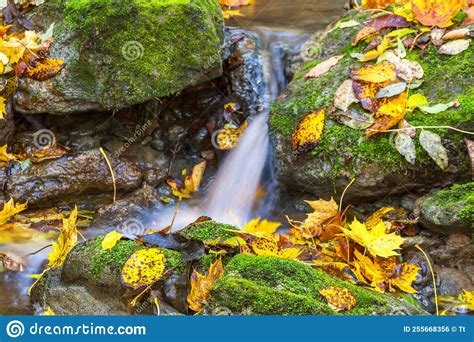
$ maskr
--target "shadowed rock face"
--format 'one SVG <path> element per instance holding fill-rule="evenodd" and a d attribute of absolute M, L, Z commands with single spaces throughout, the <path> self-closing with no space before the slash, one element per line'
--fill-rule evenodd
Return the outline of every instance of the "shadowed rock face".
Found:
<path fill-rule="evenodd" d="M 29 207 L 58 205 L 67 204 L 72 200 L 76 203 L 92 194 L 103 195 L 101 199 L 112 198 L 113 183 L 111 174 L 104 158 L 97 149 L 86 152 L 64 157 L 56 160 L 35 164 L 24 170 L 17 164 L 10 170 L 10 174 L 7 179 L 6 194 L 20 202 L 28 201 Z M 115 174 L 115 182 L 118 190 L 123 191 L 139 187 L 142 181 L 142 176 L 138 169 L 131 163 L 122 159 L 108 156 Z"/>
<path fill-rule="evenodd" d="M 418 143 L 419 131 L 416 140 L 417 159 L 415 165 L 411 165 L 395 150 L 394 137 L 387 132 L 366 139 L 364 130 L 357 130 L 338 123 L 326 117 L 323 135 L 315 148 L 305 155 L 293 156 L 290 142 L 291 136 L 299 120 L 311 111 L 320 108 L 330 109 L 334 102 L 334 96 L 341 83 L 349 78 L 349 68 L 361 66 L 350 54 L 354 52 L 361 52 L 363 46 L 352 47 L 352 42 L 359 27 L 329 30 L 310 39 L 303 49 L 303 57 L 306 61 L 287 90 L 273 105 L 269 122 L 274 149 L 276 173 L 279 180 L 291 193 L 303 193 L 307 196 L 339 197 L 352 178 L 356 179 L 344 198 L 352 203 L 413 191 L 425 193 L 436 187 L 449 186 L 456 182 L 464 182 L 470 180 L 470 162 L 462 135 L 448 130 L 434 130 L 441 136 L 443 145 L 448 149 L 449 167 L 443 171 L 436 165 Z M 460 106 L 435 115 L 423 113 L 417 110 L 406 115 L 405 119 L 414 126 L 429 126 L 450 125 L 470 131 L 474 130 L 472 84 L 474 84 L 474 73 L 465 71 L 473 69 L 467 61 L 473 58 L 473 49 L 456 56 L 438 56 L 436 47 L 430 47 L 422 60 L 418 50 L 409 51 L 407 59 L 419 62 L 424 70 L 424 83 L 415 91 L 426 96 L 432 104 L 459 100 Z M 316 64 L 336 55 L 344 55 L 343 59 L 329 72 L 315 79 L 304 79 L 303 75 Z M 352 10 L 342 21 L 355 20 L 362 23 L 367 19 L 366 14 Z M 359 104 L 353 106 L 362 111 Z"/>
<path fill-rule="evenodd" d="M 67 66 L 60 74 L 45 82 L 21 79 L 15 98 L 15 110 L 29 114 L 44 113 L 63 114 L 88 111 L 117 109 L 179 92 L 187 86 L 198 84 L 222 75 L 221 49 L 223 42 L 223 19 L 217 0 L 142 1 L 134 0 L 125 2 L 91 1 L 51 1 L 39 7 L 31 20 L 35 26 L 46 30 L 51 23 L 55 23 L 54 34 L 55 42 L 51 48 L 51 57 L 64 60 Z"/>

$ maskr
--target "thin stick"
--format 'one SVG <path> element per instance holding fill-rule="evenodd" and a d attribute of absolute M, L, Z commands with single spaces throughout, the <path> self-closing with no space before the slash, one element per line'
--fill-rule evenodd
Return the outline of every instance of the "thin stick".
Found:
<path fill-rule="evenodd" d="M 437 294 L 437 290 L 434 273 L 431 263 L 427 255 L 421 247 L 417 244 L 416 243 L 415 247 L 422 252 L 422 253 L 426 259 L 429 266 L 431 272 L 434 290 L 435 301 L 436 311 L 436 315 L 439 316 L 438 299 Z"/>
<path fill-rule="evenodd" d="M 179 207 L 182 199 L 182 197 L 180 196 L 178 201 L 176 207 L 172 221 L 170 225 L 170 233 L 172 229 L 176 218 L 179 211 Z"/>
<path fill-rule="evenodd" d="M 349 184 L 347 185 L 342 194 L 339 205 L 339 212 L 341 212 L 342 208 L 343 199 L 346 192 L 351 185 L 355 182 L 356 178 L 353 178 Z"/>
<path fill-rule="evenodd" d="M 380 133 L 391 132 L 395 132 L 408 130 L 417 129 L 448 129 L 465 134 L 472 135 L 474 135 L 474 132 L 465 131 L 451 126 L 414 126 L 412 127 L 395 129 L 391 129 L 380 132 Z M 378 130 L 370 129 L 368 130 L 372 131 L 376 131 Z"/>
<path fill-rule="evenodd" d="M 113 203 L 115 203 L 116 199 L 117 190 L 116 186 L 116 182 L 114 172 L 110 162 L 105 153 L 105 152 L 101 146 L 99 149 L 105 160 L 107 164 L 112 177 L 114 193 L 113 194 Z"/>

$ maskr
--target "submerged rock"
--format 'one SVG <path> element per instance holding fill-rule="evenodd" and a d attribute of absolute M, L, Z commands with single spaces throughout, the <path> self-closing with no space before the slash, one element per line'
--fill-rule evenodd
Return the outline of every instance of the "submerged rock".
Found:
<path fill-rule="evenodd" d="M 287 90 L 271 107 L 270 127 L 274 150 L 276 173 L 277 177 L 289 191 L 325 197 L 340 196 L 351 179 L 356 179 L 345 195 L 346 200 L 351 202 L 366 200 L 413 191 L 427 192 L 436 186 L 440 187 L 471 180 L 470 161 L 462 135 L 448 130 L 436 130 L 448 151 L 449 167 L 443 172 L 431 159 L 416 139 L 417 160 L 415 165 L 411 165 L 396 151 L 393 135 L 385 132 L 366 139 L 365 132 L 338 123 L 326 117 L 324 131 L 318 145 L 307 154 L 296 156 L 292 153 L 290 140 L 299 120 L 312 110 L 322 108 L 331 109 L 336 91 L 343 82 L 349 78 L 349 67 L 361 65 L 349 54 L 360 51 L 362 45 L 354 48 L 352 42 L 360 26 L 341 29 L 337 28 L 316 35 L 305 47 L 307 64 L 302 66 Z M 438 56 L 436 47 L 429 47 L 422 60 L 417 49 L 408 52 L 407 59 L 419 62 L 424 70 L 423 85 L 415 91 L 424 95 L 434 104 L 458 100 L 461 106 L 436 114 L 425 114 L 418 110 L 406 115 L 406 120 L 414 126 L 453 126 L 470 131 L 474 130 L 473 91 L 474 78 L 471 62 L 474 57 L 474 50 L 470 49 L 456 56 Z M 314 79 L 304 79 L 303 75 L 319 63 L 337 55 L 345 56 L 329 72 Z M 354 20 L 361 23 L 367 19 L 367 14 L 359 11 L 352 11 L 340 21 Z M 360 104 L 353 108 L 361 110 Z"/>
<path fill-rule="evenodd" d="M 428 230 L 438 233 L 444 234 L 459 233 L 472 234 L 474 226 L 474 182 L 461 185 L 455 185 L 449 188 L 437 191 L 423 197 L 418 201 L 420 217 L 420 224 Z"/>
<path fill-rule="evenodd" d="M 15 97 L 15 107 L 19 112 L 32 114 L 45 112 L 61 114 L 98 110 L 118 109 L 159 97 L 170 95 L 180 91 L 190 85 L 198 84 L 221 75 L 222 71 L 221 47 L 224 39 L 222 14 L 217 0 L 195 0 L 172 2 L 155 1 L 151 2 L 134 0 L 126 2 L 94 1 L 49 1 L 38 7 L 31 20 L 35 26 L 45 30 L 54 22 L 54 43 L 51 48 L 51 57 L 64 60 L 67 66 L 60 74 L 45 82 L 22 79 Z"/>
<path fill-rule="evenodd" d="M 319 292 L 323 288 L 330 285 L 346 288 L 356 297 L 357 303 L 353 309 L 342 313 L 349 315 L 423 315 L 427 313 L 421 309 L 387 295 L 376 292 L 349 284 L 341 280 L 333 278 L 302 263 L 290 260 L 277 258 L 247 255 L 237 255 L 226 266 L 224 276 L 220 278 L 212 292 L 210 303 L 207 308 L 207 313 L 215 313 L 245 315 L 333 315 L 338 313 L 329 306 Z"/>
<path fill-rule="evenodd" d="M 107 164 L 104 158 L 97 149 L 73 155 L 63 157 L 59 159 L 31 165 L 24 170 L 20 164 L 16 164 L 9 170 L 9 174 L 6 178 L 6 194 L 19 202 L 28 201 L 28 207 L 41 207 L 74 203 L 81 204 L 94 208 L 93 203 L 79 203 L 92 195 L 99 201 L 111 201 L 113 189 L 113 181 Z M 119 192 L 136 188 L 142 183 L 142 175 L 134 165 L 123 159 L 113 157 L 109 155 L 108 157 L 114 171 L 116 185 Z"/>

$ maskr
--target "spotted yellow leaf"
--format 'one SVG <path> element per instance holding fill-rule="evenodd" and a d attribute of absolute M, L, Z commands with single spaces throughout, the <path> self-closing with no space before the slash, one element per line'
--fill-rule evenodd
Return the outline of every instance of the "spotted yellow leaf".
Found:
<path fill-rule="evenodd" d="M 397 79 L 396 74 L 396 66 L 392 63 L 388 61 L 382 61 L 380 64 L 366 65 L 358 69 L 352 69 L 350 72 L 350 77 L 354 80 L 358 81 L 362 81 L 372 83 L 380 83 L 390 81 L 394 81 Z"/>
<path fill-rule="evenodd" d="M 63 265 L 66 257 L 72 249 L 78 242 L 78 232 L 76 227 L 76 223 L 78 211 L 76 206 L 71 212 L 68 218 L 63 218 L 63 226 L 59 234 L 57 242 L 52 242 L 52 252 L 48 256 L 48 265 L 51 267 L 57 267 Z"/>
<path fill-rule="evenodd" d="M 417 291 L 413 288 L 412 284 L 416 279 L 420 267 L 412 264 L 406 263 L 397 266 L 395 271 L 389 282 L 391 286 L 394 286 L 403 291 L 407 293 L 417 293 Z"/>
<path fill-rule="evenodd" d="M 210 297 L 210 292 L 219 278 L 221 277 L 224 272 L 224 268 L 220 257 L 216 262 L 211 265 L 207 274 L 208 275 L 203 275 L 198 272 L 194 270 L 192 274 L 190 279 L 191 283 L 191 289 L 187 299 L 190 309 L 197 312 L 201 310 Z"/>
<path fill-rule="evenodd" d="M 339 311 L 344 311 L 351 310 L 355 306 L 357 302 L 355 296 L 346 288 L 334 286 L 327 286 L 318 292 L 325 298 L 327 302 L 334 310 Z"/>
<path fill-rule="evenodd" d="M 185 177 L 184 184 L 178 180 L 174 179 L 168 179 L 167 183 L 172 189 L 173 194 L 177 197 L 184 198 L 190 198 L 194 192 L 196 192 L 199 188 L 200 183 L 204 174 L 206 166 L 206 161 L 202 161 L 194 166 L 191 172 Z"/>
<path fill-rule="evenodd" d="M 325 109 L 319 109 L 309 113 L 300 120 L 295 130 L 292 135 L 291 143 L 292 149 L 295 153 L 302 154 L 307 152 L 314 148 L 317 144 L 323 132 L 325 119 Z"/>
<path fill-rule="evenodd" d="M 246 224 L 245 224 L 243 229 L 245 233 L 259 237 L 268 236 L 272 236 L 281 224 L 281 223 L 277 222 L 273 222 L 265 220 L 260 221 L 260 217 L 252 220 Z"/>
<path fill-rule="evenodd" d="M 219 149 L 224 150 L 229 150 L 235 148 L 240 138 L 245 131 L 248 126 L 248 122 L 246 120 L 241 126 L 237 128 L 231 127 L 227 127 L 219 131 L 216 137 L 216 142 Z"/>
<path fill-rule="evenodd" d="M 123 282 L 128 287 L 136 289 L 145 286 L 151 285 L 161 278 L 165 268 L 165 257 L 161 250 L 154 248 L 149 248 L 145 249 L 141 249 L 132 254 L 129 259 L 125 263 L 121 272 Z"/>
<path fill-rule="evenodd" d="M 13 198 L 9 198 L 11 199 L 9 201 L 4 203 L 2 211 L 0 211 L 0 225 L 2 225 L 6 223 L 13 216 L 22 211 L 26 209 L 27 205 L 27 203 L 26 202 L 22 204 L 18 203 L 15 203 Z"/>

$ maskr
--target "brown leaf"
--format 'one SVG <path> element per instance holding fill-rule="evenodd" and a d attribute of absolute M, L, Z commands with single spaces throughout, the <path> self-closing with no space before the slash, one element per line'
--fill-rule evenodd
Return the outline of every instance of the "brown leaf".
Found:
<path fill-rule="evenodd" d="M 353 87 L 354 93 L 356 97 L 360 102 L 363 108 L 371 112 L 376 112 L 378 107 L 378 100 L 374 97 L 380 87 L 376 84 L 363 82 L 353 81 Z"/>
<path fill-rule="evenodd" d="M 345 56 L 341 55 L 339 55 L 330 58 L 327 60 L 320 63 L 309 71 L 308 73 L 304 75 L 304 79 L 311 78 L 316 78 L 326 73 L 333 67 L 338 64 L 338 62 Z"/>
<path fill-rule="evenodd" d="M 400 16 L 393 14 L 388 14 L 377 17 L 368 23 L 357 33 L 353 46 L 356 46 L 359 42 L 368 38 L 375 35 L 385 29 L 396 28 L 402 28 L 409 27 L 410 23 L 404 18 Z"/>
<path fill-rule="evenodd" d="M 334 102 L 334 106 L 339 109 L 343 111 L 347 111 L 350 105 L 353 103 L 359 102 L 354 93 L 353 86 L 353 80 L 345 80 L 337 90 L 335 94 Z"/>
<path fill-rule="evenodd" d="M 474 6 L 469 6 L 471 7 L 464 8 L 463 10 L 466 15 L 467 13 L 467 16 L 461 26 L 466 26 L 470 25 L 474 23 Z"/>
<path fill-rule="evenodd" d="M 459 29 L 455 29 L 448 32 L 441 38 L 444 40 L 449 40 L 462 38 L 466 37 L 470 35 L 470 30 L 466 28 L 461 28 Z"/>
<path fill-rule="evenodd" d="M 474 179 L 474 141 L 467 138 L 464 138 L 465 143 L 467 147 L 469 157 L 471 161 L 471 167 L 473 179 Z"/>

